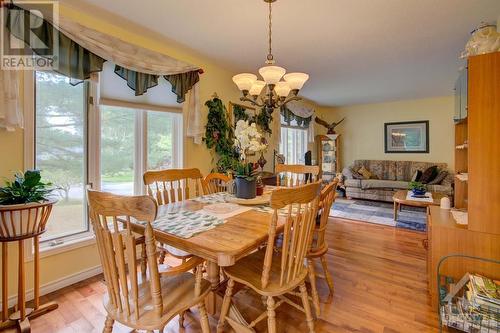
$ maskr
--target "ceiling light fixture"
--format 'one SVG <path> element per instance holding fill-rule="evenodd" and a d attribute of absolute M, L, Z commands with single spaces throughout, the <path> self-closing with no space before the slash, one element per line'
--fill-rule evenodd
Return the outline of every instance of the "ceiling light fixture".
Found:
<path fill-rule="evenodd" d="M 269 113 L 293 100 L 300 100 L 301 98 L 297 96 L 299 91 L 308 79 L 310 75 L 303 73 L 291 73 L 287 74 L 285 69 L 275 65 L 275 61 L 272 52 L 272 3 L 278 0 L 263 0 L 269 5 L 268 53 L 266 61 L 266 66 L 262 67 L 258 71 L 264 81 L 258 80 L 256 75 L 249 73 L 244 73 L 236 75 L 232 78 L 237 87 L 242 91 L 243 95 L 239 100 L 249 102 L 253 105 L 260 107 L 264 107 Z M 263 96 L 261 97 L 262 92 L 264 92 Z"/>

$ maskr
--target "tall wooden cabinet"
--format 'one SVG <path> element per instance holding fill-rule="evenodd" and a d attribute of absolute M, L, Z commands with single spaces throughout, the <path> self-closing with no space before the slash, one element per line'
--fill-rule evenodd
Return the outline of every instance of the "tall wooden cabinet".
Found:
<path fill-rule="evenodd" d="M 455 202 L 456 207 L 466 208 L 468 213 L 468 226 L 459 226 L 448 211 L 435 207 L 429 208 L 428 225 L 428 267 L 430 291 L 432 295 L 433 304 L 437 304 L 438 296 L 436 278 L 438 262 L 444 256 L 455 253 L 489 258 L 500 260 L 500 52 L 470 57 L 468 61 L 466 117 L 455 118 L 455 141 L 457 146 L 455 150 L 455 171 L 469 174 L 465 181 L 455 180 Z M 500 280 L 500 270 L 492 264 L 477 265 L 466 259 L 458 259 L 443 266 L 440 272 L 459 280 L 466 272 L 475 272 L 487 275 Z"/>
<path fill-rule="evenodd" d="M 469 140 L 468 159 L 469 182 L 468 193 L 469 230 L 500 234 L 500 52 L 496 53 L 472 57 L 469 60 L 468 125 L 468 136 Z"/>

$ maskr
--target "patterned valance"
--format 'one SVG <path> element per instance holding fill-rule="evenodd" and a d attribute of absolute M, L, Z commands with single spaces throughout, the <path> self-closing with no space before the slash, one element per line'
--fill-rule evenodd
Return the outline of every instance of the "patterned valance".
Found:
<path fill-rule="evenodd" d="M 6 14 L 6 27 L 12 35 L 29 45 L 29 41 L 30 35 L 24 32 L 30 31 L 44 43 L 48 48 L 34 48 L 29 50 L 39 56 L 44 57 L 48 56 L 47 50 L 54 50 L 54 40 L 58 41 L 58 52 L 57 57 L 58 65 L 55 71 L 72 79 L 72 82 L 90 79 L 90 73 L 102 71 L 103 64 L 106 60 L 86 49 L 53 27 L 51 23 L 35 15 L 30 12 L 12 4 L 8 4 Z M 30 20 L 39 22 L 30 26 Z M 59 35 L 54 37 L 54 32 Z"/>
<path fill-rule="evenodd" d="M 44 43 L 51 48 L 54 40 L 58 40 L 59 52 L 57 56 L 58 66 L 55 71 L 70 78 L 74 85 L 90 78 L 90 73 L 102 71 L 103 63 L 108 60 L 116 64 L 115 73 L 127 81 L 127 85 L 134 91 L 136 96 L 143 95 L 148 89 L 157 85 L 159 77 L 162 76 L 172 84 L 172 90 L 177 96 L 177 103 L 184 102 L 186 93 L 199 81 L 200 68 L 183 62 L 163 54 L 147 49 L 138 46 L 80 24 L 63 16 L 59 17 L 59 24 L 55 29 L 52 23 L 37 16 L 31 12 L 13 4 L 7 4 L 6 27 L 14 36 L 29 45 L 29 34 L 23 33 L 30 30 Z M 48 56 L 43 49 L 32 49 L 31 51 L 40 56 Z M 37 28 L 29 28 L 30 20 L 40 21 Z M 58 38 L 53 38 L 56 32 Z"/>
<path fill-rule="evenodd" d="M 312 115 L 308 117 L 302 117 L 298 115 L 293 112 L 285 105 L 286 106 L 282 106 L 280 112 L 282 116 L 282 124 L 285 125 L 292 126 L 290 125 L 306 128 L 308 128 L 312 120 Z M 291 123 L 295 121 L 294 125 Z"/>

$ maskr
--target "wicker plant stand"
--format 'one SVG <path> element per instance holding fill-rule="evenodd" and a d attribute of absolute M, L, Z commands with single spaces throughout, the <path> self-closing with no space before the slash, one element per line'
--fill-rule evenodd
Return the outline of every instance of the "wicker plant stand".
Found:
<path fill-rule="evenodd" d="M 0 205 L 0 241 L 2 244 L 2 316 L 0 326 L 0 331 L 10 327 L 17 326 L 20 333 L 31 332 L 29 319 L 37 317 L 42 315 L 59 307 L 55 302 L 49 302 L 40 306 L 40 293 L 39 264 L 40 260 L 39 251 L 39 236 L 46 231 L 45 227 L 53 207 L 54 201 L 45 201 L 47 202 L 15 205 Z M 14 312 L 9 315 L 8 282 L 9 271 L 8 262 L 9 256 L 8 252 L 9 242 L 15 242 L 18 246 L 18 288 L 17 305 Z M 25 241 L 33 237 L 34 253 L 34 308 L 26 308 L 25 262 Z"/>

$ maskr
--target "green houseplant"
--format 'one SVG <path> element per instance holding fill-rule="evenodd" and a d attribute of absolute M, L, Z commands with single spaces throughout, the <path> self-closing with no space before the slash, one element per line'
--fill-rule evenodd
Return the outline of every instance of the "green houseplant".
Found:
<path fill-rule="evenodd" d="M 13 181 L 6 181 L 5 187 L 0 187 L 0 223 L 6 231 L 6 234 L 11 237 L 22 237 L 27 234 L 34 233 L 42 233 L 45 229 L 45 224 L 55 201 L 51 199 L 51 194 L 55 189 L 51 183 L 46 183 L 42 182 L 41 175 L 39 170 L 28 170 L 23 173 L 15 173 Z M 40 212 L 43 212 L 44 216 L 40 217 Z"/>
<path fill-rule="evenodd" d="M 408 189 L 412 191 L 414 195 L 425 195 L 425 194 L 427 190 L 427 186 L 421 182 L 413 181 L 409 183 L 409 185 Z"/>

